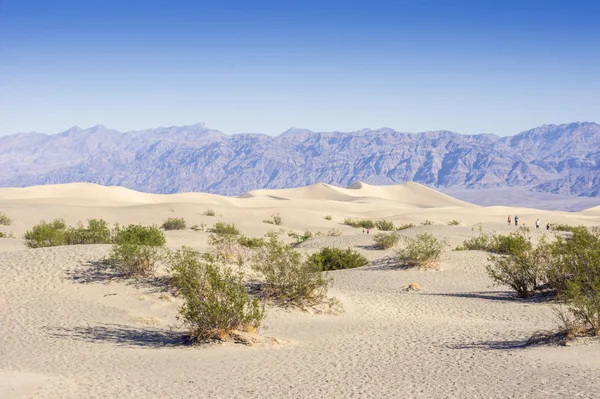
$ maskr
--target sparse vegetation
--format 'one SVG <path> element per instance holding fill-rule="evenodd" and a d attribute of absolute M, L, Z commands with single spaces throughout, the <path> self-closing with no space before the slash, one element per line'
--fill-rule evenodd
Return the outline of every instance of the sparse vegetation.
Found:
<path fill-rule="evenodd" d="M 582 226 L 578 227 L 566 224 L 564 224 L 552 223 L 550 226 L 553 231 L 559 231 L 572 232 L 577 229 L 580 228 L 586 228 Z"/>
<path fill-rule="evenodd" d="M 400 239 L 398 235 L 393 232 L 388 233 L 380 233 L 376 234 L 373 238 L 378 248 L 383 250 L 395 247 L 398 243 Z"/>
<path fill-rule="evenodd" d="M 464 241 L 462 246 L 455 249 L 458 250 L 480 250 L 498 254 L 502 254 L 506 255 L 511 254 L 519 254 L 532 248 L 531 241 L 528 235 L 529 233 L 529 229 L 525 227 L 521 227 L 516 232 L 512 232 L 507 235 L 494 235 L 484 233 L 482 227 L 479 225 L 479 234 L 476 236 Z"/>
<path fill-rule="evenodd" d="M 168 218 L 167 220 L 163 222 L 162 227 L 165 230 L 182 230 L 186 229 L 186 223 L 184 219 L 185 218 Z"/>
<path fill-rule="evenodd" d="M 9 216 L 2 212 L 0 212 L 0 225 L 10 226 L 12 224 L 12 220 Z"/>
<path fill-rule="evenodd" d="M 247 248 L 254 249 L 262 247 L 266 245 L 266 241 L 262 238 L 240 236 L 238 239 L 238 243 L 242 246 Z"/>
<path fill-rule="evenodd" d="M 331 236 L 329 237 L 337 236 L 341 236 L 342 234 L 340 230 L 333 228 L 335 229 L 330 229 L 326 234 L 326 236 Z"/>
<path fill-rule="evenodd" d="M 448 222 L 448 225 L 451 226 L 456 226 L 460 225 L 460 221 L 456 220 L 452 220 Z"/>
<path fill-rule="evenodd" d="M 416 227 L 416 225 L 412 223 L 407 223 L 396 227 L 396 231 L 399 231 L 411 228 Z"/>
<path fill-rule="evenodd" d="M 211 232 L 218 235 L 240 235 L 240 232 L 238 228 L 233 223 L 231 224 L 221 222 L 217 222 L 210 230 L 210 232 Z"/>
<path fill-rule="evenodd" d="M 303 233 L 292 232 L 292 231 L 288 232 L 288 236 L 294 239 L 294 245 L 298 245 L 304 242 L 313 237 L 322 235 L 319 233 L 314 234 L 308 230 Z"/>
<path fill-rule="evenodd" d="M 337 248 L 326 247 L 319 252 L 312 255 L 308 258 L 308 262 L 313 264 L 313 267 L 317 270 L 329 271 L 354 268 L 363 266 L 369 263 L 367 259 L 361 254 L 349 248 L 345 250 Z"/>
<path fill-rule="evenodd" d="M 376 228 L 381 231 L 392 231 L 396 230 L 396 228 L 393 222 L 385 220 L 379 220 L 375 222 L 375 224 Z"/>
<path fill-rule="evenodd" d="M 361 227 L 367 229 L 371 229 L 375 227 L 375 223 L 373 220 L 369 219 L 357 219 L 347 218 L 345 219 L 344 220 L 344 224 L 347 225 L 357 228 Z"/>
<path fill-rule="evenodd" d="M 2 232 L 0 232 L 0 238 L 8 238 L 8 235 L 6 233 Z"/>
<path fill-rule="evenodd" d="M 216 214 L 214 210 L 209 208 L 210 209 L 207 209 L 204 213 L 205 216 L 215 216 Z"/>
<path fill-rule="evenodd" d="M 430 225 L 434 224 L 433 223 L 433 222 L 429 220 L 425 220 L 424 222 L 421 222 L 421 225 L 425 226 Z"/>
<path fill-rule="evenodd" d="M 271 215 L 271 219 L 269 219 L 263 220 L 264 223 L 276 225 L 281 225 L 283 222 L 283 220 L 279 213 L 276 213 Z"/>
<path fill-rule="evenodd" d="M 228 268 L 207 261 L 197 252 L 185 247 L 173 255 L 171 259 L 170 269 L 174 286 L 185 301 L 179 312 L 184 323 L 189 329 L 191 338 L 197 343 L 213 340 L 225 340 L 231 337 L 237 338 L 240 332 L 257 332 L 264 316 L 264 310 L 257 299 L 249 296 L 242 281 L 242 275 L 234 273 Z"/>
<path fill-rule="evenodd" d="M 202 223 L 203 224 L 199 225 L 196 224 L 190 227 L 191 230 L 196 231 L 202 231 L 204 232 L 206 228 L 206 225 Z"/>
<path fill-rule="evenodd" d="M 301 254 L 288 245 L 278 240 L 277 234 L 270 234 L 266 245 L 256 250 L 253 259 L 253 269 L 263 275 L 264 279 L 261 289 L 265 296 L 276 303 L 283 306 L 297 306 L 302 308 L 320 304 L 325 300 L 331 279 L 323 273 L 314 263 L 305 261 Z"/>
<path fill-rule="evenodd" d="M 326 217 L 325 215 L 325 219 L 331 221 L 332 220 L 332 216 L 331 215 L 327 215 Z"/>
<path fill-rule="evenodd" d="M 397 253 L 400 262 L 408 266 L 414 267 L 439 269 L 439 260 L 444 249 L 447 245 L 446 241 L 441 241 L 437 239 L 429 233 L 421 233 L 414 238 L 403 236 L 402 239 L 404 244 L 404 248 L 399 249 Z"/>

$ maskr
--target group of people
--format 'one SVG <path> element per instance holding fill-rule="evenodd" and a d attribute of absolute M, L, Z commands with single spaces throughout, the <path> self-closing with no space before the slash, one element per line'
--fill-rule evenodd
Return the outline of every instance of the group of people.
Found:
<path fill-rule="evenodd" d="M 535 221 L 536 229 L 539 229 L 540 227 L 540 222 L 539 218 Z M 515 215 L 514 220 L 514 225 L 517 226 L 518 226 L 518 215 Z M 511 223 L 511 217 L 509 214 L 507 221 L 508 219 L 508 224 L 510 227 Z M 547 223 L 546 228 L 546 230 L 550 230 L 550 223 Z"/>

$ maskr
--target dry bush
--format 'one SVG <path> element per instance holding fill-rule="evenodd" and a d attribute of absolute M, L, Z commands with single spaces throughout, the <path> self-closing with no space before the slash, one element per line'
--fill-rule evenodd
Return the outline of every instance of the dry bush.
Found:
<path fill-rule="evenodd" d="M 379 221 L 375 221 L 375 225 L 378 230 L 385 231 L 392 231 L 396 230 L 396 227 L 393 222 L 385 220 L 377 220 Z"/>
<path fill-rule="evenodd" d="M 283 221 L 283 220 L 279 213 L 276 213 L 271 215 L 271 219 L 269 219 L 263 220 L 264 223 L 276 225 L 281 225 Z"/>
<path fill-rule="evenodd" d="M 412 267 L 416 266 L 422 268 L 426 268 L 439 269 L 439 260 L 444 249 L 447 245 L 446 240 L 439 240 L 429 233 L 421 233 L 414 238 L 403 236 L 402 239 L 405 247 L 400 249 L 396 252 L 400 262 L 408 266 Z"/>
<path fill-rule="evenodd" d="M 425 220 L 424 222 L 421 222 L 421 225 L 425 226 L 428 225 L 433 225 L 433 222 L 429 220 Z"/>
<path fill-rule="evenodd" d="M 456 226 L 460 225 L 460 221 L 456 220 L 452 220 L 448 222 L 448 225 L 451 226 Z"/>
<path fill-rule="evenodd" d="M 308 230 L 301 234 L 296 232 L 289 231 L 288 234 L 289 237 L 294 239 L 294 245 L 296 246 L 306 241 L 311 238 L 321 236 L 320 232 L 314 234 Z"/>
<path fill-rule="evenodd" d="M 172 255 L 169 269 L 172 275 L 172 283 L 185 302 L 179 310 L 180 316 L 184 323 L 188 327 L 192 340 L 197 343 L 215 340 L 224 340 L 237 337 L 240 332 L 256 332 L 259 328 L 265 313 L 258 300 L 249 296 L 242 281 L 242 275 L 234 273 L 228 268 L 213 262 L 208 262 L 200 253 L 184 247 Z"/>
<path fill-rule="evenodd" d="M 290 246 L 280 241 L 276 234 L 270 234 L 266 245 L 255 252 L 252 261 L 254 270 L 262 274 L 264 280 L 261 289 L 265 297 L 282 306 L 296 306 L 301 308 L 317 305 L 325 301 L 329 285 L 332 280 L 317 267 L 314 263 L 305 261 L 300 253 L 296 251 Z"/>
<path fill-rule="evenodd" d="M 376 244 L 376 247 L 383 250 L 395 247 L 398 243 L 400 239 L 398 235 L 393 232 L 388 233 L 380 233 L 376 234 L 373 238 Z"/>
<path fill-rule="evenodd" d="M 215 216 L 216 214 L 214 210 L 209 208 L 210 209 L 207 209 L 204 213 L 205 216 Z"/>
<path fill-rule="evenodd" d="M 396 231 L 399 231 L 411 228 L 416 227 L 416 225 L 412 223 L 407 223 L 396 227 Z"/>
<path fill-rule="evenodd" d="M 0 212 L 0 225 L 10 226 L 12 224 L 12 220 L 9 216 L 2 212 Z"/>
<path fill-rule="evenodd" d="M 331 215 L 327 215 L 326 217 L 325 215 L 325 219 L 331 221 L 332 220 L 332 216 Z"/>
<path fill-rule="evenodd" d="M 165 230 L 182 230 L 186 229 L 186 223 L 184 218 L 168 218 L 167 220 L 163 222 L 162 227 Z"/>
<path fill-rule="evenodd" d="M 334 237 L 335 236 L 341 236 L 342 234 L 340 230 L 333 228 L 335 229 L 330 229 L 326 234 L 326 236 Z"/>

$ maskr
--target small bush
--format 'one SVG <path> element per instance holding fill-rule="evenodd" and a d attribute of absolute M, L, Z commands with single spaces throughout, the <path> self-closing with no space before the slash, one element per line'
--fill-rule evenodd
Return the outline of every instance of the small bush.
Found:
<path fill-rule="evenodd" d="M 165 230 L 182 230 L 186 229 L 186 223 L 184 219 L 182 218 L 169 218 L 162 224 L 162 228 Z"/>
<path fill-rule="evenodd" d="M 373 220 L 367 219 L 357 219 L 347 218 L 345 219 L 344 220 L 344 224 L 347 225 L 357 228 L 361 227 L 367 229 L 371 229 L 375 227 L 375 223 Z"/>
<path fill-rule="evenodd" d="M 341 236 L 342 234 L 340 230 L 333 228 L 335 229 L 330 229 L 326 234 L 326 236 Z"/>
<path fill-rule="evenodd" d="M 217 222 L 210 230 L 210 232 L 211 232 L 218 235 L 240 235 L 240 231 L 239 230 L 235 225 L 236 224 L 230 224 L 221 222 Z"/>
<path fill-rule="evenodd" d="M 264 283 L 261 288 L 266 297 L 283 306 L 295 306 L 302 307 L 316 305 L 324 301 L 331 281 L 314 263 L 303 260 L 301 254 L 288 245 L 278 240 L 277 235 L 271 234 L 266 245 L 255 252 L 253 259 L 253 269 L 263 275 Z"/>
<path fill-rule="evenodd" d="M 215 214 L 216 214 L 214 210 L 209 208 L 210 209 L 207 209 L 204 213 L 205 216 L 215 216 Z"/>
<path fill-rule="evenodd" d="M 25 233 L 24 237 L 26 246 L 30 248 L 36 248 L 56 246 L 66 245 L 66 232 L 67 226 L 63 219 L 56 219 L 49 223 L 43 221 Z"/>
<path fill-rule="evenodd" d="M 546 281 L 546 271 L 548 266 L 550 250 L 548 245 L 543 239 L 536 248 L 532 248 L 531 245 L 527 245 L 527 249 L 510 252 L 506 255 L 494 255 L 488 259 L 492 262 L 486 266 L 487 271 L 489 275 L 496 283 L 508 286 L 515 290 L 518 296 L 524 298 L 529 296 L 536 290 L 540 289 Z"/>
<path fill-rule="evenodd" d="M 325 215 L 325 219 L 331 221 L 332 220 L 332 216 L 331 215 L 327 215 L 326 217 Z"/>
<path fill-rule="evenodd" d="M 134 225 L 132 224 L 123 228 L 117 226 L 114 231 L 114 243 L 120 245 L 129 244 L 133 245 L 164 246 L 166 243 L 166 239 L 163 231 L 162 231 L 156 226 L 150 226 Z"/>
<path fill-rule="evenodd" d="M 572 232 L 581 227 L 586 228 L 582 226 L 580 226 L 578 227 L 566 224 L 554 224 L 554 223 L 550 226 L 553 231 L 559 231 Z"/>
<path fill-rule="evenodd" d="M 457 250 L 472 250 L 493 251 L 493 237 L 483 232 L 482 226 L 479 226 L 479 234 L 476 236 L 469 239 L 464 240 L 462 247 L 455 248 Z"/>
<path fill-rule="evenodd" d="M 237 336 L 239 331 L 254 332 L 258 330 L 264 316 L 264 311 L 261 307 L 257 298 L 251 298 L 247 293 L 240 274 L 235 274 L 229 269 L 207 261 L 198 253 L 188 248 L 184 248 L 173 255 L 171 261 L 170 270 L 173 276 L 173 282 L 179 293 L 185 301 L 179 312 L 183 321 L 188 328 L 192 339 L 196 342 L 203 342 L 211 340 L 224 340 L 232 336 Z"/>
<path fill-rule="evenodd" d="M 115 244 L 112 248 L 108 261 L 111 266 L 119 272 L 129 277 L 149 277 L 155 274 L 158 266 L 165 256 L 164 248 L 157 246 L 130 244 Z"/>
<path fill-rule="evenodd" d="M 271 215 L 271 219 L 263 220 L 264 223 L 276 225 L 281 225 L 283 221 L 283 220 L 279 213 L 278 213 Z"/>
<path fill-rule="evenodd" d="M 290 231 L 289 233 L 288 231 L 288 236 L 294 239 L 294 245 L 298 245 L 302 243 L 315 236 L 312 232 L 308 231 L 306 231 L 302 234 Z"/>
<path fill-rule="evenodd" d="M 408 224 L 403 224 L 399 226 L 396 227 L 396 231 L 399 231 L 411 228 L 416 227 L 416 225 L 412 223 L 406 223 Z"/>
<path fill-rule="evenodd" d="M 379 220 L 375 222 L 375 226 L 376 226 L 378 230 L 385 231 L 392 231 L 396 230 L 396 228 L 393 222 L 384 220 Z"/>
<path fill-rule="evenodd" d="M 10 226 L 12 224 L 12 220 L 9 216 L 2 212 L 0 212 L 0 225 Z"/>
<path fill-rule="evenodd" d="M 6 233 L 2 232 L 0 232 L 0 238 L 8 238 L 8 235 Z"/>
<path fill-rule="evenodd" d="M 79 223 L 77 228 L 73 228 L 73 227 L 66 229 L 65 236 L 65 241 L 66 245 L 97 244 L 110 244 L 112 241 L 112 233 L 107 222 L 102 219 L 93 219 L 88 219 L 87 227 Z"/>
<path fill-rule="evenodd" d="M 400 239 L 393 231 L 389 233 L 380 233 L 376 234 L 373 238 L 376 244 L 379 249 L 388 249 L 393 247 L 397 245 Z"/>
<path fill-rule="evenodd" d="M 451 226 L 456 226 L 460 225 L 460 221 L 456 220 L 452 220 L 448 222 L 448 225 Z"/>
<path fill-rule="evenodd" d="M 242 246 L 247 248 L 254 249 L 262 247 L 266 245 L 266 241 L 262 238 L 240 236 L 237 241 Z"/>
<path fill-rule="evenodd" d="M 428 225 L 433 225 L 433 222 L 429 220 L 425 220 L 424 222 L 421 222 L 421 225 L 425 226 Z"/>
<path fill-rule="evenodd" d="M 447 244 L 445 241 L 441 241 L 437 239 L 432 235 L 428 233 L 422 233 L 413 238 L 403 236 L 402 238 L 405 247 L 397 251 L 398 259 L 405 264 L 412 267 L 417 266 L 423 268 L 439 268 L 439 260 L 442 253 Z"/>
<path fill-rule="evenodd" d="M 356 268 L 363 266 L 369 263 L 367 259 L 361 254 L 350 249 L 343 250 L 336 248 L 326 247 L 319 252 L 312 255 L 308 258 L 308 262 L 312 263 L 314 268 L 317 270 L 322 270 L 327 271 Z"/>

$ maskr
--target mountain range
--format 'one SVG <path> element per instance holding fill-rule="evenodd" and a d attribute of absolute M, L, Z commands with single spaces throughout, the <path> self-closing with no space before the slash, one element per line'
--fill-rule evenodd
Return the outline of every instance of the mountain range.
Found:
<path fill-rule="evenodd" d="M 21 133 L 0 137 L 0 187 L 15 187 L 57 183 L 86 182 L 121 186 L 145 192 L 162 193 L 197 191 L 229 195 L 239 195 L 254 189 L 298 187 L 322 182 L 345 187 L 357 181 L 381 185 L 413 181 L 438 189 L 451 188 L 475 189 L 505 187 L 525 187 L 534 191 L 593 197 L 600 196 L 600 125 L 588 121 L 561 125 L 544 125 L 512 136 L 502 137 L 491 134 L 464 135 L 448 131 L 434 131 L 419 133 L 404 133 L 389 128 L 367 129 L 351 132 L 315 132 L 304 129 L 291 129 L 278 136 L 245 133 L 228 135 L 200 124 L 177 127 L 162 127 L 140 131 L 120 132 L 100 125 L 84 130 L 76 126 L 60 134 Z"/>

